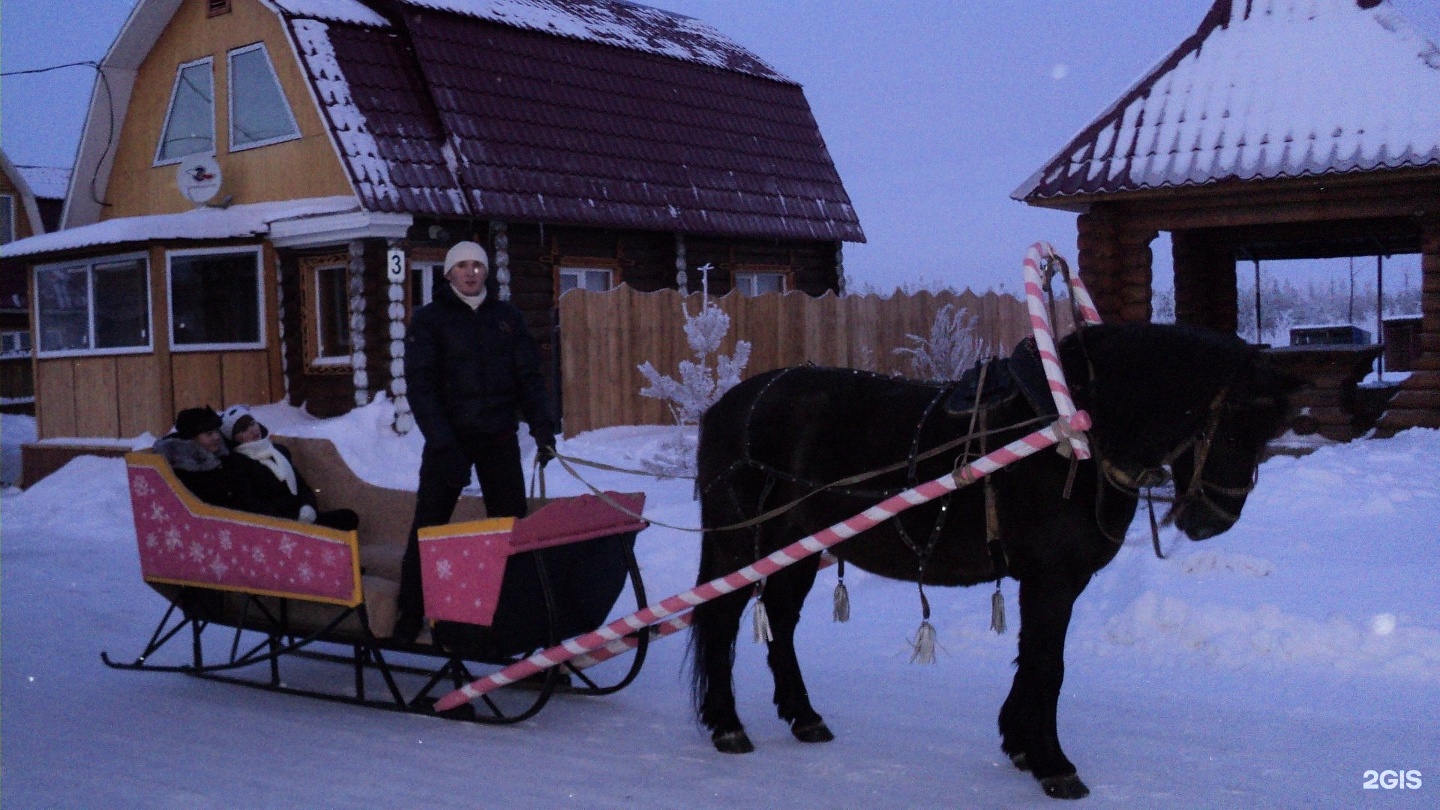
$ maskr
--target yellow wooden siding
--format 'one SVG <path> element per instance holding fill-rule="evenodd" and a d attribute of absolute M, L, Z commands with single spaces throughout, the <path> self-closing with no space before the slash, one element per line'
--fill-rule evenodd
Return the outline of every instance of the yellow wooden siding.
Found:
<path fill-rule="evenodd" d="M 175 406 L 176 410 L 207 405 L 220 409 L 224 407 L 224 391 L 222 379 L 222 352 L 186 352 L 172 354 L 171 359 Z"/>
<path fill-rule="evenodd" d="M 209 56 L 213 61 L 216 156 L 224 177 L 220 196 L 233 195 L 234 204 L 354 194 L 347 175 L 333 147 L 305 77 L 278 17 L 256 0 L 234 0 L 233 12 L 208 19 L 205 0 L 185 0 L 139 69 L 121 133 L 106 198 L 109 205 L 101 216 L 106 219 L 190 210 L 195 206 L 177 191 L 176 165 L 152 166 L 179 65 Z M 300 139 L 231 153 L 228 148 L 228 51 L 263 41 L 302 135 Z"/>
<path fill-rule="evenodd" d="M 76 436 L 76 416 L 74 402 L 75 379 L 73 361 L 68 359 L 36 361 L 36 394 L 37 434 L 39 439 Z"/>
<path fill-rule="evenodd" d="M 148 431 L 157 436 L 163 435 L 172 424 L 174 415 L 168 404 L 168 386 L 162 384 L 162 379 L 168 379 L 168 375 L 161 375 L 161 361 L 155 354 L 121 356 L 116 358 L 117 386 L 118 436 L 127 438 L 137 436 Z"/>

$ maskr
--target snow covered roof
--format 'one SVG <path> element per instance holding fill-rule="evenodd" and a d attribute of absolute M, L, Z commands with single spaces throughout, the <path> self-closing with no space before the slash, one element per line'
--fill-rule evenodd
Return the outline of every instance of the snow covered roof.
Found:
<path fill-rule="evenodd" d="M 379 213 L 475 218 L 773 238 L 863 241 L 865 237 L 800 87 L 703 21 L 621 0 L 396 0 L 382 4 L 345 0 L 264 0 L 282 18 L 363 209 Z M 113 93 L 94 92 L 76 170 L 104 194 L 113 158 L 107 122 L 123 120 L 138 68 L 181 0 L 140 0 L 103 62 Z M 104 213 L 87 194 L 67 200 L 66 225 L 95 223 Z"/>
<path fill-rule="evenodd" d="M 342 22 L 327 2 L 323 20 L 308 0 L 277 0 L 296 9 L 288 27 L 363 205 L 369 210 L 694 233 L 863 242 L 863 233 L 800 87 L 741 55 L 748 53 L 696 21 L 614 0 L 506 0 L 398 3 L 391 24 L 405 27 L 407 38 L 375 25 Z"/>
<path fill-rule="evenodd" d="M 1011 196 L 1034 203 L 1074 196 L 1247 180 L 1287 178 L 1440 165 L 1440 50 L 1385 0 L 1217 0 L 1197 30 L 1080 133 Z"/>
<path fill-rule="evenodd" d="M 16 169 L 25 178 L 36 198 L 63 200 L 69 183 L 70 173 L 69 168 L 41 166 L 17 165 Z"/>
<path fill-rule="evenodd" d="M 19 240 L 0 246 L 0 258 L 14 258 L 108 245 L 167 240 L 207 240 L 269 236 L 272 230 L 301 223 L 309 219 L 361 211 L 356 197 L 338 196 L 300 200 L 237 205 L 225 209 L 204 207 L 181 213 L 118 218 Z"/>

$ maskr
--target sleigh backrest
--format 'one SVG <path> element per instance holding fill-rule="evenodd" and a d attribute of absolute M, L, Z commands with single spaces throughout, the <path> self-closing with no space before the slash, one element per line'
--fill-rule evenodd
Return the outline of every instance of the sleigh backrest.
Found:
<path fill-rule="evenodd" d="M 498 603 L 508 558 L 514 554 L 639 531 L 649 524 L 639 516 L 643 511 L 645 494 L 606 492 L 603 497 L 588 494 L 549 502 L 524 519 L 500 518 L 451 524 L 419 530 L 421 564 L 426 614 L 430 619 L 491 626 Z"/>
<path fill-rule="evenodd" d="M 164 458 L 152 452 L 126 454 L 129 484 L 142 576 L 149 583 L 189 586 L 353 606 L 363 601 L 358 533 L 217 507 L 201 502 L 178 479 Z"/>

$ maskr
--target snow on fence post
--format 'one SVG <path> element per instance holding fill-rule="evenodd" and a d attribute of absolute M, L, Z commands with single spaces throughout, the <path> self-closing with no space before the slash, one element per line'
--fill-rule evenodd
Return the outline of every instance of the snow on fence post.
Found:
<path fill-rule="evenodd" d="M 390 240 L 388 251 L 398 253 L 399 268 L 388 268 L 390 257 L 387 252 L 388 296 L 390 375 L 390 391 L 394 409 L 391 428 L 398 435 L 407 435 L 414 428 L 414 418 L 408 403 L 407 386 L 404 370 L 405 332 L 404 284 L 408 276 L 408 261 L 397 240 Z"/>
<path fill-rule="evenodd" d="M 365 350 L 366 346 L 364 332 L 365 320 L 364 272 L 365 268 L 364 241 L 357 239 L 349 242 L 348 285 L 350 316 L 349 322 L 355 406 L 362 407 L 369 403 L 369 383 Z"/>
<path fill-rule="evenodd" d="M 290 386 L 288 353 L 285 349 L 285 302 L 283 280 L 283 268 L 280 256 L 276 251 L 275 260 L 276 296 L 276 316 L 278 327 L 278 338 L 282 381 L 284 394 L 284 401 L 288 404 L 290 397 Z"/>
<path fill-rule="evenodd" d="M 493 241 L 496 280 L 499 286 L 499 300 L 504 301 L 509 301 L 511 297 L 511 275 L 509 267 L 508 240 L 508 225 L 503 221 L 496 220 L 491 222 L 491 233 Z"/>

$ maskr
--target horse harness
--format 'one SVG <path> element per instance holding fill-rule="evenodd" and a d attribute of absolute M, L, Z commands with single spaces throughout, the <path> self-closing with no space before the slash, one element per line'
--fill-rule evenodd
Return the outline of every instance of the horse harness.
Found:
<path fill-rule="evenodd" d="M 1107 538 L 1117 545 L 1123 544 L 1124 536 L 1117 538 L 1109 533 L 1100 517 L 1104 488 L 1107 484 L 1118 491 L 1137 498 L 1144 497 L 1148 507 L 1153 549 L 1158 558 L 1165 559 L 1159 545 L 1159 526 L 1175 523 L 1191 503 L 1199 502 L 1216 514 L 1233 522 L 1238 520 L 1238 515 L 1231 513 L 1211 499 L 1209 493 L 1238 497 L 1246 496 L 1255 488 L 1258 478 L 1258 464 L 1249 484 L 1242 487 L 1224 487 L 1204 480 L 1203 472 L 1220 423 L 1230 389 L 1229 384 L 1222 386 L 1210 403 L 1204 426 L 1168 453 L 1154 466 L 1141 469 L 1138 473 L 1132 474 L 1111 462 L 1096 449 L 1097 465 L 1102 474 L 1096 504 L 1097 525 Z M 1167 497 L 1155 494 L 1154 489 L 1170 482 L 1173 477 L 1169 469 L 1180 456 L 1192 450 L 1192 474 L 1184 493 Z M 1154 510 L 1155 500 L 1174 504 L 1163 520 L 1157 523 Z"/>

